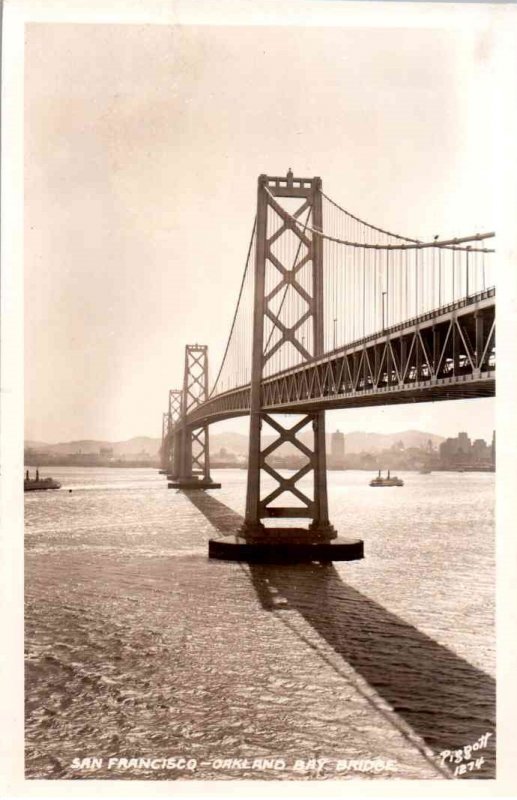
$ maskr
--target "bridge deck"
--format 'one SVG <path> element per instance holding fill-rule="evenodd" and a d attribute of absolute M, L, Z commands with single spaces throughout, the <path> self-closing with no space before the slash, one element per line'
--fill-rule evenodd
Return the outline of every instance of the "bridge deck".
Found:
<path fill-rule="evenodd" d="M 490 289 L 391 327 L 334 351 L 262 380 L 262 406 L 265 411 L 294 412 L 485 397 L 495 395 L 495 289 Z M 187 423 L 194 427 L 250 413 L 250 384 L 212 397 L 187 416 Z"/>

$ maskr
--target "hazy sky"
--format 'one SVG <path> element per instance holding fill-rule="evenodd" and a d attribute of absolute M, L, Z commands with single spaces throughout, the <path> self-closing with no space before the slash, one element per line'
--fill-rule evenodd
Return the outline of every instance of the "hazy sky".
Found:
<path fill-rule="evenodd" d="M 489 32 L 394 29 L 381 30 L 105 25 L 32 24 L 26 27 L 25 158 L 25 258 L 26 438 L 51 442 L 83 438 L 120 440 L 137 435 L 159 436 L 169 388 L 181 386 L 185 343 L 209 344 L 212 377 L 222 356 L 240 282 L 255 209 L 256 180 L 259 173 L 322 176 L 324 191 L 352 212 L 378 226 L 423 239 L 496 229 L 493 171 L 495 137 L 490 88 L 493 45 Z M 418 428 L 448 436 L 461 430 L 489 439 L 493 426 L 493 400 L 473 400 L 331 413 L 328 429 L 390 431 Z M 246 430 L 246 420 L 224 422 L 225 430 Z"/>

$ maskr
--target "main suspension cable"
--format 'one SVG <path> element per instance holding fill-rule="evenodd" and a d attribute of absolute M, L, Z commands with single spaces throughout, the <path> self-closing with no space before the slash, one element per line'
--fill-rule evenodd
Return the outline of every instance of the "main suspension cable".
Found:
<path fill-rule="evenodd" d="M 322 231 L 308 225 L 304 225 L 295 217 L 283 209 L 283 213 L 295 224 L 327 240 L 352 247 L 359 248 L 383 250 L 396 250 L 419 249 L 435 247 L 451 250 L 468 250 L 480 252 L 495 252 L 494 250 L 482 248 L 466 248 L 456 246 L 463 243 L 475 241 L 479 241 L 496 236 L 494 232 L 473 235 L 465 237 L 439 241 L 434 239 L 432 242 L 412 242 L 411 244 L 399 245 L 382 245 L 363 242 L 355 242 L 344 240 L 328 235 Z M 266 186 L 265 190 L 272 200 L 275 201 L 274 197 Z"/>
<path fill-rule="evenodd" d="M 384 235 L 405 241 L 416 243 L 420 243 L 420 240 L 407 237 L 387 231 L 368 223 L 347 211 L 324 193 L 321 191 L 321 195 L 330 203 L 347 216 L 363 225 Z"/>
<path fill-rule="evenodd" d="M 238 312 L 241 299 L 249 266 L 251 252 L 256 229 L 257 218 L 255 217 L 247 253 L 246 263 L 240 287 L 239 293 L 231 327 L 223 357 L 218 373 L 212 388 L 209 394 L 209 398 L 213 395 L 224 366 L 228 352 L 237 317 Z"/>

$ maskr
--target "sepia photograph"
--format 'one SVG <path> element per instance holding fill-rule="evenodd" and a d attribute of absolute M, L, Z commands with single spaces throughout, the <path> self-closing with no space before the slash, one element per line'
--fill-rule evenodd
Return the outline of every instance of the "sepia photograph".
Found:
<path fill-rule="evenodd" d="M 515 661 L 514 532 L 515 437 L 512 431 L 515 295 L 514 141 L 516 8 L 512 3 L 268 2 L 62 4 L 3 4 L 2 417 L 3 607 L 13 651 L 6 691 L 24 703 L 5 713 L 19 756 L 5 756 L 8 797 L 124 794 L 132 781 L 142 797 L 170 781 L 209 794 L 227 786 L 358 795 L 367 789 L 421 797 L 422 785 L 444 794 L 497 793 L 511 775 L 513 698 L 505 694 Z"/>

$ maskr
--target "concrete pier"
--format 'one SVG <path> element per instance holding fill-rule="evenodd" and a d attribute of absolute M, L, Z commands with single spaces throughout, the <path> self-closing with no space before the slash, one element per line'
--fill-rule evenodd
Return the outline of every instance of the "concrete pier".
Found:
<path fill-rule="evenodd" d="M 266 536 L 260 541 L 252 542 L 238 535 L 228 536 L 209 540 L 209 548 L 208 552 L 210 558 L 240 561 L 251 563 L 283 563 L 287 564 L 319 562 L 324 563 L 336 561 L 350 561 L 364 558 L 364 545 L 362 540 L 342 537 L 336 538 L 328 542 L 304 542 L 301 535 L 296 541 L 296 536 L 290 541 L 287 535 L 282 538 L 278 536 L 279 532 L 273 529 L 270 534 L 273 541 L 267 541 Z M 302 533 L 308 538 L 307 530 Z"/>
<path fill-rule="evenodd" d="M 210 480 L 196 479 L 194 478 L 190 480 L 186 479 L 180 479 L 169 482 L 167 487 L 170 489 L 178 489 L 188 491 L 192 490 L 213 489 L 217 489 L 221 488 L 221 484 Z"/>

